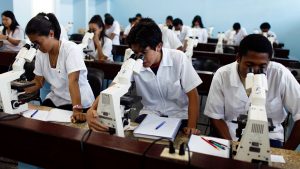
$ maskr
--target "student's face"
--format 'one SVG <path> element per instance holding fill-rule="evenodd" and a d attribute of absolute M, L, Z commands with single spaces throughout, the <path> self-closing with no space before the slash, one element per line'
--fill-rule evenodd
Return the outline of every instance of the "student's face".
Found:
<path fill-rule="evenodd" d="M 36 34 L 29 34 L 28 36 L 31 42 L 37 45 L 38 45 L 38 49 L 44 53 L 48 53 L 52 50 L 54 43 L 55 40 L 53 31 L 50 31 L 49 36 L 40 36 Z"/>
<path fill-rule="evenodd" d="M 177 31 L 181 31 L 182 25 L 176 25 L 178 26 L 174 26 L 175 30 Z"/>
<path fill-rule="evenodd" d="M 150 67 L 154 64 L 156 64 L 160 61 L 161 57 L 161 53 L 162 43 L 158 44 L 155 50 L 154 50 L 149 47 L 145 47 L 147 48 L 143 49 L 137 44 L 133 44 L 132 43 L 131 48 L 135 54 L 139 56 L 144 55 L 143 67 L 148 68 L 146 67 Z"/>
<path fill-rule="evenodd" d="M 166 23 L 167 26 L 171 26 L 172 25 L 172 21 L 168 19 L 167 18 Z"/>
<path fill-rule="evenodd" d="M 194 22 L 195 27 L 200 27 L 200 23 L 197 21 Z"/>
<path fill-rule="evenodd" d="M 12 24 L 12 22 L 11 18 L 4 16 L 2 16 L 2 21 L 3 25 L 7 28 L 11 26 L 10 25 Z"/>
<path fill-rule="evenodd" d="M 249 68 L 253 68 L 254 72 L 254 73 L 258 73 L 260 69 L 263 69 L 265 72 L 269 62 L 269 54 L 267 53 L 263 53 L 251 51 L 248 51 L 246 55 L 242 57 L 237 56 L 239 57 L 237 58 L 238 66 L 238 71 L 240 75 L 242 78 L 246 78 Z"/>
<path fill-rule="evenodd" d="M 262 32 L 268 32 L 270 30 L 268 29 L 261 29 Z"/>
<path fill-rule="evenodd" d="M 90 23 L 89 25 L 89 29 L 91 32 L 95 32 L 100 29 L 98 25 L 95 23 Z"/>

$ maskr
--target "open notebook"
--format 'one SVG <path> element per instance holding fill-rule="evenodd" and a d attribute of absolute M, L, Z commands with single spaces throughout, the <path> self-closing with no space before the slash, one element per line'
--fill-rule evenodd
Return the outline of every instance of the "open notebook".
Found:
<path fill-rule="evenodd" d="M 162 117 L 156 115 L 150 114 L 149 113 L 139 126 L 135 129 L 133 133 L 135 137 L 149 138 L 152 139 L 166 138 L 171 140 L 174 141 L 178 131 L 181 124 L 181 119 L 176 118 L 172 118 Z"/>
<path fill-rule="evenodd" d="M 65 110 L 53 108 L 49 111 L 41 110 L 28 110 L 22 113 L 23 116 L 29 118 L 44 121 L 62 122 L 71 122 L 71 117 L 73 113 L 72 111 Z"/>
<path fill-rule="evenodd" d="M 188 144 L 189 146 L 190 151 L 204 154 L 222 157 L 225 158 L 229 158 L 230 152 L 230 141 L 228 140 L 212 137 L 202 136 L 191 135 L 190 139 Z"/>

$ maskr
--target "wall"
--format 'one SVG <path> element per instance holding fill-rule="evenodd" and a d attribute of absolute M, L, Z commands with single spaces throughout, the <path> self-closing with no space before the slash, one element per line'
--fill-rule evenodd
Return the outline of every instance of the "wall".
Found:
<path fill-rule="evenodd" d="M 9 0 L 0 0 L 0 5 L 1 3 L 0 8 L 0 14 L 5 11 L 7 10 L 11 10 L 12 12 L 13 8 L 13 1 Z"/>
<path fill-rule="evenodd" d="M 254 29 L 258 29 L 260 24 L 265 21 L 268 21 L 272 26 L 271 30 L 277 34 L 279 41 L 285 43 L 285 48 L 290 49 L 292 58 L 300 59 L 300 50 L 297 41 L 300 36 L 300 14 L 299 10 L 300 4 L 299 0 L 250 0 L 228 0 L 224 1 L 218 0 L 189 0 L 185 1 L 181 0 L 132 0 L 111 0 L 111 14 L 124 26 L 128 25 L 128 18 L 133 16 L 139 12 L 145 17 L 148 16 L 152 18 L 157 22 L 160 23 L 164 22 L 166 16 L 171 15 L 175 18 L 180 17 L 186 25 L 191 25 L 192 20 L 195 15 L 199 15 L 201 16 L 206 27 L 213 26 L 215 27 L 214 34 L 215 35 L 220 31 L 225 31 L 231 27 L 234 22 L 240 22 L 242 26 L 247 29 L 248 33 L 252 33 Z"/>

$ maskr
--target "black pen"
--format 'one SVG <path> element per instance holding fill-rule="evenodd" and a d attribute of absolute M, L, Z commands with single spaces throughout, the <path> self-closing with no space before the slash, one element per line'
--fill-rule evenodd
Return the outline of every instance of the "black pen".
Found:
<path fill-rule="evenodd" d="M 38 111 L 37 109 L 30 117 L 32 118 Z"/>

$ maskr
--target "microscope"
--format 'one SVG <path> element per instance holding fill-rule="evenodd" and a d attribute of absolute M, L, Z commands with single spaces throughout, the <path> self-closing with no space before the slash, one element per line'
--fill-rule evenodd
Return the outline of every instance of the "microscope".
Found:
<path fill-rule="evenodd" d="M 218 36 L 218 41 L 215 49 L 215 53 L 221 53 L 222 55 L 223 51 L 223 41 L 225 37 L 225 36 L 224 32 L 219 32 L 217 38 Z"/>
<path fill-rule="evenodd" d="M 88 48 L 89 41 L 93 39 L 94 35 L 94 33 L 92 32 L 86 32 L 83 38 L 81 43 L 77 45 L 79 45 L 79 46 L 83 51 L 85 55 L 84 54 L 84 59 L 88 60 L 92 60 L 93 58 L 89 55 L 88 54 L 89 52 L 93 52 L 91 51 L 93 50 L 89 49 Z"/>
<path fill-rule="evenodd" d="M 193 39 L 193 37 L 189 37 L 187 40 L 187 47 L 185 53 L 185 55 L 189 58 L 187 59 L 192 60 L 193 53 L 193 49 L 195 45 L 195 40 L 197 40 L 196 46 L 198 43 L 198 39 Z"/>
<path fill-rule="evenodd" d="M 251 90 L 250 99 L 250 107 L 247 115 L 242 115 L 237 119 L 238 121 L 237 137 L 242 137 L 236 151 L 236 154 L 234 158 L 238 160 L 256 163 L 263 162 L 261 163 L 271 165 L 270 153 L 271 154 L 269 138 L 269 129 L 274 129 L 273 123 L 268 121 L 266 109 L 265 107 L 266 103 L 266 93 L 268 89 L 267 79 L 265 74 L 263 70 L 260 70 L 257 75 L 253 73 L 253 69 L 250 68 L 249 72 L 246 78 L 246 90 Z M 243 126 L 246 129 L 242 130 Z"/>
<path fill-rule="evenodd" d="M 12 66 L 12 70 L 8 72 L 0 74 L 0 81 L 1 85 L 0 92 L 1 97 L 0 98 L 0 109 L 1 109 L 6 113 L 11 114 L 15 114 L 28 110 L 28 104 L 22 99 L 20 97 L 22 93 L 23 89 L 32 86 L 34 86 L 34 83 L 26 81 L 24 66 L 25 66 L 26 62 L 32 62 L 36 54 L 37 49 L 35 45 L 33 45 L 25 44 L 21 49 L 17 55 L 15 60 Z"/>
<path fill-rule="evenodd" d="M 128 111 L 125 106 L 121 105 L 122 100 L 121 97 L 126 94 L 131 86 L 131 80 L 134 73 L 139 73 L 143 65 L 144 56 L 137 56 L 133 53 L 130 58 L 124 61 L 122 65 L 120 70 L 112 83 L 112 85 L 100 93 L 97 111 L 100 121 L 100 123 L 104 125 L 109 127 L 110 134 L 115 134 L 120 137 L 124 137 L 124 130 L 130 126 L 130 122 L 129 118 Z M 130 55 L 130 52 L 126 53 Z"/>
<path fill-rule="evenodd" d="M 236 31 L 235 30 L 231 30 L 228 34 L 229 34 L 227 41 L 227 45 L 234 45 L 234 36 L 236 33 Z"/>

